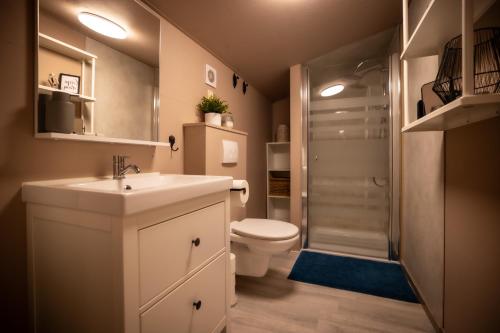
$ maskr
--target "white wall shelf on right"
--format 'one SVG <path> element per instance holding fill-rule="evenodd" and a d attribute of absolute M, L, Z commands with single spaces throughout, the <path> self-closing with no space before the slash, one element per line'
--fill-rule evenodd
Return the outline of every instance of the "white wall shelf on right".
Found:
<path fill-rule="evenodd" d="M 433 131 L 444 131 L 495 117 L 500 116 L 500 94 L 475 95 L 474 32 L 476 22 L 486 15 L 495 1 L 491 0 L 420 0 L 422 4 L 427 3 L 421 17 L 416 22 L 415 29 L 411 27 L 410 16 L 419 5 L 411 10 L 409 0 L 402 0 L 403 10 L 403 51 L 400 57 L 403 65 L 402 88 L 404 118 L 402 132 Z M 453 38 L 461 35 L 461 97 L 431 112 L 425 110 L 427 114 L 421 118 L 417 120 L 417 104 L 422 98 L 422 86 L 435 81 L 442 59 L 442 53 L 447 42 Z"/>
<path fill-rule="evenodd" d="M 447 104 L 419 119 L 410 123 L 402 128 L 402 132 L 433 131 L 443 131 L 463 126 L 480 121 L 495 117 L 500 115 L 500 94 L 489 94 L 487 95 L 481 95 L 463 96 Z"/>
<path fill-rule="evenodd" d="M 460 2 L 456 0 L 431 0 L 413 32 L 410 37 L 401 55 L 401 59 L 405 59 L 428 56 L 437 54 L 442 51 L 446 42 L 455 37 L 461 33 L 461 9 Z M 474 21 L 482 15 L 496 0 L 475 0 L 473 12 Z"/>

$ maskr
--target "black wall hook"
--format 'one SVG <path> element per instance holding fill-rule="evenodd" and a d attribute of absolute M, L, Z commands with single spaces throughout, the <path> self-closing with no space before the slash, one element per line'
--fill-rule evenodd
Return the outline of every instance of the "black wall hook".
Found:
<path fill-rule="evenodd" d="M 169 140 L 170 147 L 171 151 L 175 152 L 179 150 L 179 147 L 174 148 L 174 147 L 176 140 L 174 135 L 170 135 L 168 140 Z"/>
<path fill-rule="evenodd" d="M 233 84 L 233 88 L 236 88 L 238 81 L 240 77 L 235 73 L 233 73 L 233 77 L 232 80 Z"/>
<path fill-rule="evenodd" d="M 243 94 L 246 94 L 247 89 L 248 85 L 249 84 L 245 81 L 243 81 L 242 88 Z"/>

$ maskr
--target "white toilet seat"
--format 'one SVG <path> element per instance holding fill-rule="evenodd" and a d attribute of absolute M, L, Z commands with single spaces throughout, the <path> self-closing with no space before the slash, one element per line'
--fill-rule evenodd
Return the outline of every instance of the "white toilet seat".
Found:
<path fill-rule="evenodd" d="M 269 263 L 272 256 L 290 251 L 295 244 L 299 241 L 299 229 L 294 225 L 290 223 L 275 220 L 261 219 L 250 219 L 245 219 L 240 222 L 235 221 L 231 223 L 231 232 L 230 236 L 231 242 L 231 250 L 236 256 L 236 274 L 258 277 L 264 276 L 269 268 Z"/>
<path fill-rule="evenodd" d="M 249 249 L 255 253 L 269 255 L 273 255 L 289 251 L 294 244 L 299 240 L 299 234 L 290 239 L 276 241 L 272 241 L 247 237 L 240 236 L 236 234 L 232 233 L 231 236 L 231 242 L 239 244 L 244 245 Z"/>
<path fill-rule="evenodd" d="M 265 219 L 248 218 L 238 222 L 231 222 L 231 232 L 239 236 L 262 240 L 273 241 L 277 241 L 288 240 L 296 237 L 300 230 L 293 224 L 281 221 Z"/>

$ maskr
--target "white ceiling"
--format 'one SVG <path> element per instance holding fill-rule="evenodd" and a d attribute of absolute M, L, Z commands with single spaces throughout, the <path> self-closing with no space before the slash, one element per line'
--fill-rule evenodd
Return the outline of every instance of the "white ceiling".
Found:
<path fill-rule="evenodd" d="M 288 68 L 292 65 L 305 62 L 342 46 L 392 27 L 401 22 L 401 0 L 146 0 L 151 6 L 203 46 L 208 49 L 236 71 L 272 101 L 287 97 L 289 89 Z"/>

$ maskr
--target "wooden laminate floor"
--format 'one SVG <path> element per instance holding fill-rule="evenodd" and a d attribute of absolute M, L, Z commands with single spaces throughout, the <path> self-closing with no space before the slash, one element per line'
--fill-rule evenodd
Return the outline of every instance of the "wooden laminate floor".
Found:
<path fill-rule="evenodd" d="M 316 332 L 320 333 L 341 332 L 393 332 L 397 333 L 414 332 L 435 332 L 421 305 L 342 290 L 288 280 L 287 277 L 293 265 L 297 254 L 292 254 L 273 258 L 270 270 L 264 278 L 254 278 L 238 276 L 236 280 L 238 301 L 237 305 L 232 308 L 232 332 L 237 333 L 281 333 L 298 332 L 303 333 Z"/>

